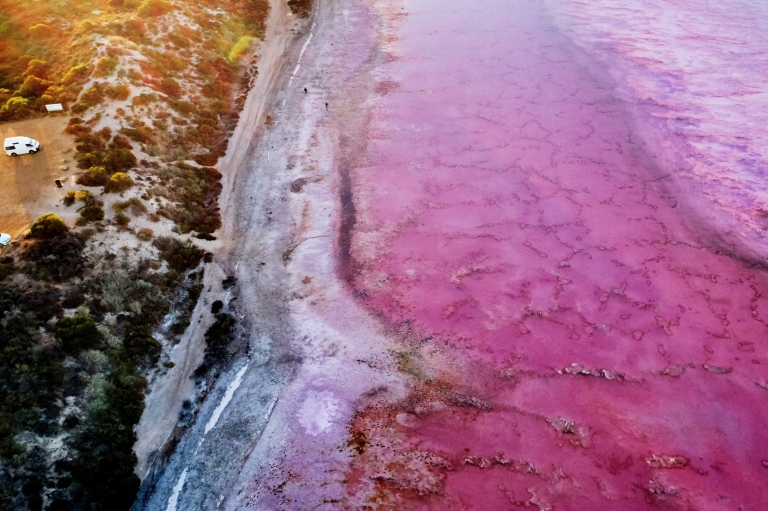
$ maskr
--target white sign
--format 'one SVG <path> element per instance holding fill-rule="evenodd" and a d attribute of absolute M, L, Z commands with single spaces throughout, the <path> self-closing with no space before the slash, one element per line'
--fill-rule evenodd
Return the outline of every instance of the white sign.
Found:
<path fill-rule="evenodd" d="M 46 105 L 45 106 L 47 111 L 50 112 L 63 111 L 63 107 L 62 104 L 48 104 Z"/>

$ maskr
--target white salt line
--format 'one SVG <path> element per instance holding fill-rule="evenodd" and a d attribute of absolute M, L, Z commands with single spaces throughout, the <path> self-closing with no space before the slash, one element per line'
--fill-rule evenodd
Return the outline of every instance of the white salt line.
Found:
<path fill-rule="evenodd" d="M 313 36 L 314 29 L 315 25 L 314 21 L 310 29 L 310 33 L 308 38 L 304 45 L 303 46 L 300 52 L 297 62 L 300 62 L 303 55 L 307 47 Z"/>
<path fill-rule="evenodd" d="M 214 428 L 221 414 L 231 400 L 235 392 L 242 382 L 244 373 L 247 369 L 249 364 L 247 363 L 237 374 L 235 379 L 228 387 L 222 400 L 214 411 L 204 430 L 204 435 Z"/>
<path fill-rule="evenodd" d="M 301 50 L 297 60 L 297 64 L 295 69 L 291 76 L 288 84 L 287 89 L 290 89 L 293 80 L 295 76 L 298 72 L 301 66 L 300 62 L 305 51 L 313 36 L 314 26 L 314 21 L 310 30 L 310 33 Z M 283 100 L 283 105 L 285 104 L 285 100 Z"/>
<path fill-rule="evenodd" d="M 168 500 L 168 505 L 165 511 L 176 511 L 179 495 L 185 482 L 187 474 L 187 469 L 185 468 L 182 473 L 173 489 L 173 493 Z"/>

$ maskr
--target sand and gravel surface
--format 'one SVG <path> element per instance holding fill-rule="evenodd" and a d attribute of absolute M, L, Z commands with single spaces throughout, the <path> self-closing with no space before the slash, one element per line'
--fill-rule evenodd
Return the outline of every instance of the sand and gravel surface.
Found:
<path fill-rule="evenodd" d="M 0 124 L 0 139 L 16 136 L 25 136 L 38 140 L 42 147 L 38 153 L 12 157 L 6 156 L 4 150 L 0 155 L 0 189 L 2 193 L 0 204 L 0 232 L 5 232 L 15 237 L 21 234 L 42 214 L 50 212 L 71 216 L 74 220 L 75 215 L 67 215 L 60 204 L 60 199 L 66 191 L 74 185 L 72 157 L 71 146 L 71 138 L 63 133 L 69 117 L 63 116 L 54 116 L 9 123 Z M 56 188 L 55 179 L 64 180 L 62 188 Z"/>

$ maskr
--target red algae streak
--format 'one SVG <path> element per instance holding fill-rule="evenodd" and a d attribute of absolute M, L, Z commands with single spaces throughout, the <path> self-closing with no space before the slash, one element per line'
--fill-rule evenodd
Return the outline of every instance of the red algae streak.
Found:
<path fill-rule="evenodd" d="M 349 249 L 358 271 L 353 284 L 370 308 L 405 333 L 399 367 L 414 380 L 411 396 L 395 405 L 372 398 L 352 425 L 355 456 L 348 478 L 349 499 L 381 509 L 642 509 L 751 510 L 768 506 L 767 352 L 768 282 L 764 269 L 719 250 L 719 225 L 736 225 L 753 249 L 762 238 L 754 223 L 742 221 L 755 205 L 736 196 L 766 194 L 754 165 L 741 159 L 741 171 L 753 173 L 748 187 L 719 179 L 723 164 L 734 156 L 713 131 L 704 139 L 662 144 L 668 134 L 629 96 L 620 65 L 607 65 L 597 38 L 576 15 L 580 3 L 495 0 L 473 1 L 406 0 L 397 28 L 384 47 L 393 56 L 378 71 L 366 163 L 350 172 L 356 216 Z M 674 167 L 673 149 L 696 142 L 698 162 L 711 161 L 718 171 Z M 698 178 L 724 206 L 697 217 L 701 203 L 690 196 Z M 615 20 L 627 45 L 633 28 Z M 715 129 L 716 113 L 699 130 Z M 754 138 L 744 154 L 761 150 Z M 679 110 L 696 109 L 680 99 Z"/>

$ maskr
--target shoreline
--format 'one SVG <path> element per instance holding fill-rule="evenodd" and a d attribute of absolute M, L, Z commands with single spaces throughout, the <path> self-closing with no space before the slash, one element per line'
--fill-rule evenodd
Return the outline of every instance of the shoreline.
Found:
<path fill-rule="evenodd" d="M 179 509 L 240 509 L 244 506 L 279 506 L 279 495 L 269 489 L 290 483 L 284 490 L 298 507 L 344 498 L 346 488 L 340 477 L 327 480 L 328 472 L 344 474 L 354 450 L 347 441 L 349 424 L 362 397 L 381 388 L 396 398 L 405 396 L 404 381 L 390 352 L 396 347 L 390 332 L 350 292 L 343 250 L 343 229 L 351 227 L 344 208 L 343 167 L 359 166 L 367 140 L 368 110 L 375 87 L 374 67 L 388 56 L 382 51 L 381 14 L 361 0 L 318 0 L 310 20 L 315 31 L 293 39 L 290 54 L 267 72 L 258 71 L 264 87 L 254 86 L 230 147 L 237 148 L 221 162 L 228 196 L 222 200 L 223 233 L 218 265 L 238 279 L 238 316 L 250 337 L 249 368 L 237 376 L 243 380 L 212 430 L 202 430 L 225 387 L 235 380 L 235 366 L 222 376 L 168 462 L 133 509 L 166 510 L 172 499 Z M 284 32 L 274 47 L 262 48 L 263 54 L 280 55 L 278 49 L 290 39 Z M 257 142 L 241 145 L 249 130 L 258 133 Z M 274 121 L 266 127 L 258 122 L 270 111 Z M 227 174 L 227 164 L 238 170 Z M 290 76 L 279 71 L 294 68 Z"/>
<path fill-rule="evenodd" d="M 291 155 L 307 153 L 316 142 L 311 134 L 326 113 L 318 107 L 323 103 L 319 86 L 307 100 L 294 76 L 286 76 L 285 69 L 292 67 L 300 48 L 312 54 L 312 47 L 298 45 L 311 37 L 306 32 L 297 38 L 289 27 L 294 23 L 282 1 L 275 0 L 268 19 L 266 40 L 260 49 L 259 72 L 229 146 L 230 150 L 220 163 L 226 195 L 221 197 L 223 227 L 215 262 L 221 273 L 236 276 L 238 292 L 237 313 L 250 345 L 248 370 L 241 374 L 242 383 L 212 430 L 200 431 L 218 400 L 216 396 L 232 381 L 234 368 L 221 376 L 202 406 L 195 423 L 184 435 L 168 461 L 145 485 L 133 509 L 165 509 L 171 496 L 180 508 L 227 505 L 227 496 L 235 494 L 234 488 L 273 457 L 261 450 L 283 444 L 285 431 L 293 424 L 295 381 L 303 382 L 302 369 L 308 353 L 300 341 L 315 328 L 296 328 L 296 315 L 290 304 L 292 293 L 305 286 L 294 267 L 312 245 L 324 239 L 324 257 L 335 258 L 335 222 L 323 215 L 317 233 L 305 226 L 307 204 L 298 204 L 290 187 L 301 171 Z M 328 137 L 324 137 L 323 163 L 328 169 L 323 175 L 310 177 L 305 189 L 309 190 L 315 182 L 324 181 L 320 210 L 333 208 L 336 194 Z M 291 132 L 293 123 L 304 123 L 292 140 L 300 147 L 279 146 L 275 140 L 288 139 L 284 130 Z M 334 263 L 326 266 L 326 278 L 336 280 Z M 319 3 L 311 20 L 324 16 L 324 3 Z M 314 117 L 300 106 L 308 101 L 313 102 Z M 264 122 L 268 113 L 276 117 L 269 127 Z M 283 90 L 286 83 L 293 83 L 294 90 Z M 311 64 L 300 69 L 306 74 Z M 258 442 L 263 433 L 268 441 Z"/>

